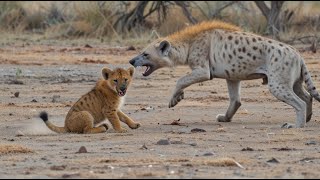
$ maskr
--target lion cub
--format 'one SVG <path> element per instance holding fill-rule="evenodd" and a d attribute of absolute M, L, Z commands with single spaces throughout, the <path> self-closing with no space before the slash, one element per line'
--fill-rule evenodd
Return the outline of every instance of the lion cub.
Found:
<path fill-rule="evenodd" d="M 111 123 L 113 127 L 117 132 L 122 133 L 127 132 L 126 128 L 121 127 L 120 122 L 121 121 L 127 124 L 131 129 L 135 129 L 140 127 L 140 124 L 135 122 L 120 110 L 121 103 L 124 101 L 124 97 L 126 93 L 128 87 L 131 83 L 134 71 L 134 68 L 132 67 L 127 70 L 120 68 L 113 70 L 109 69 L 106 67 L 102 69 L 102 74 L 104 79 L 98 81 L 95 87 L 91 91 L 84 95 L 72 106 L 67 115 L 65 121 L 65 127 L 58 127 L 52 124 L 48 119 L 48 115 L 45 111 L 40 113 L 40 118 L 44 121 L 48 128 L 55 132 L 60 133 L 65 133 L 69 132 L 76 133 L 101 133 L 106 132 L 108 128 L 107 124 L 103 124 L 97 127 L 93 126 L 103 121 L 107 118 Z"/>

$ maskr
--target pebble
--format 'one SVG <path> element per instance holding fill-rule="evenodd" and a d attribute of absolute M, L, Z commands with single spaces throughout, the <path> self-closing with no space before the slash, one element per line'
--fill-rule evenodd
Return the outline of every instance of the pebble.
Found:
<path fill-rule="evenodd" d="M 269 163 L 279 163 L 279 161 L 275 158 L 273 158 L 267 161 Z"/>
<path fill-rule="evenodd" d="M 317 144 L 316 141 L 312 140 L 307 142 L 306 141 L 305 145 L 316 145 Z"/>
<path fill-rule="evenodd" d="M 15 97 L 19 97 L 19 92 L 15 92 L 14 95 Z"/>
<path fill-rule="evenodd" d="M 198 128 L 195 128 L 191 130 L 192 133 L 201 132 L 206 132 L 206 130 Z"/>
<path fill-rule="evenodd" d="M 213 156 L 215 154 L 211 152 L 207 152 L 209 153 L 204 153 L 203 156 Z"/>
<path fill-rule="evenodd" d="M 25 134 L 19 130 L 18 130 L 16 134 L 16 138 L 17 137 L 25 136 Z"/>
<path fill-rule="evenodd" d="M 88 152 L 85 146 L 81 146 L 78 152 L 76 153 L 88 153 Z"/>
<path fill-rule="evenodd" d="M 163 140 L 160 140 L 155 144 L 160 145 L 170 145 L 171 144 L 169 140 L 165 139 L 161 139 Z"/>

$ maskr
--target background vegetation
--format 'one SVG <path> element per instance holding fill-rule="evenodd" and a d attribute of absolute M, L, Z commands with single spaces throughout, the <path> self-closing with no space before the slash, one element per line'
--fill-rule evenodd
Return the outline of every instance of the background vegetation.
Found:
<path fill-rule="evenodd" d="M 320 18 L 320 2 L 302 2 L 272 1 L 274 2 L 262 1 L 258 2 L 252 1 L 216 1 L 119 1 L 61 2 L 56 2 L 52 1 L 42 2 L 30 1 L 26 2 L 12 1 L 2 1 L 0 4 L 0 30 L 2 33 L 25 34 L 37 34 L 49 39 L 60 39 L 93 38 L 103 41 L 116 41 L 121 42 L 127 39 L 135 39 L 141 41 L 148 41 L 157 36 L 165 36 L 189 25 L 206 20 L 217 19 L 236 24 L 246 30 L 265 35 L 269 35 L 277 39 L 291 44 L 298 43 L 313 43 L 317 44 L 319 42 Z"/>

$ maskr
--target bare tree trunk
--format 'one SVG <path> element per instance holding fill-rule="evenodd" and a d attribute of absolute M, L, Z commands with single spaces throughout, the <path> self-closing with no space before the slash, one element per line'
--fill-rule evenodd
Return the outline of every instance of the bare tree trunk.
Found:
<path fill-rule="evenodd" d="M 189 11 L 187 7 L 188 7 L 188 4 L 184 1 L 174 1 L 176 5 L 180 6 L 183 11 L 184 14 L 192 24 L 194 24 L 198 23 L 198 20 L 192 16 L 191 12 Z"/>
<path fill-rule="evenodd" d="M 272 36 L 277 36 L 278 33 L 280 28 L 280 24 L 279 17 L 281 10 L 282 7 L 285 1 L 271 1 L 271 8 L 268 7 L 264 1 L 255 1 L 255 3 L 257 6 L 261 11 L 267 20 L 267 34 L 274 35 Z"/>
<path fill-rule="evenodd" d="M 182 10 L 184 14 L 192 24 L 196 24 L 198 22 L 196 18 L 193 17 L 189 9 L 190 5 L 190 2 L 186 1 L 138 1 L 137 4 L 131 11 L 120 16 L 114 24 L 115 29 L 119 31 L 125 32 L 129 31 L 134 27 L 138 25 L 144 25 L 146 21 L 146 18 L 156 11 L 158 12 L 158 23 L 160 24 L 167 16 L 167 12 L 169 8 L 175 5 L 180 7 Z M 144 12 L 149 9 L 149 12 L 146 13 Z M 149 2 L 151 5 L 151 7 L 148 6 Z"/>

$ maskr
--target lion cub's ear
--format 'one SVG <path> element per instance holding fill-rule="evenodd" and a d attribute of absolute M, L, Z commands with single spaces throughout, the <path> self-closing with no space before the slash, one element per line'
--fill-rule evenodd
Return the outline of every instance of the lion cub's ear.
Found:
<path fill-rule="evenodd" d="M 105 66 L 102 70 L 102 75 L 105 80 L 107 80 L 112 72 L 114 72 L 112 70 L 106 67 Z"/>
<path fill-rule="evenodd" d="M 127 71 L 129 72 L 130 76 L 133 76 L 135 70 L 134 67 L 130 67 Z"/>

